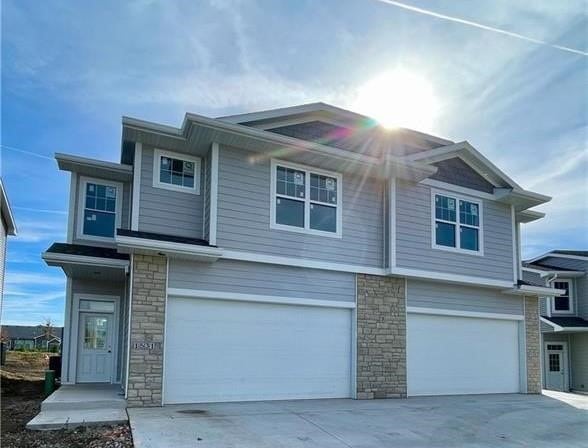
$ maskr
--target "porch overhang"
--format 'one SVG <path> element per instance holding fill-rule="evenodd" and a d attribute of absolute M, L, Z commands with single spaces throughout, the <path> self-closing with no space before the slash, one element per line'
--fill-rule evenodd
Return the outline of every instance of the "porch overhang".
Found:
<path fill-rule="evenodd" d="M 518 284 L 511 289 L 504 290 L 503 293 L 512 295 L 533 296 L 560 296 L 565 294 L 567 292 L 564 290 L 545 287 L 526 284 Z"/>
<path fill-rule="evenodd" d="M 113 279 L 123 277 L 128 273 L 130 263 L 128 254 L 117 253 L 117 249 L 64 243 L 54 243 L 48 250 L 42 253 L 42 258 L 48 266 L 54 266 L 62 268 L 66 275 L 73 277 L 80 277 L 103 278 Z"/>
<path fill-rule="evenodd" d="M 569 332 L 573 333 L 584 332 L 588 332 L 588 321 L 579 317 L 572 316 L 568 317 L 548 317 L 540 316 L 540 321 L 552 327 L 554 332 Z"/>
<path fill-rule="evenodd" d="M 170 256 L 177 258 L 184 258 L 204 262 L 214 262 L 222 256 L 223 252 L 219 247 L 209 245 L 207 241 L 193 238 L 186 238 L 148 232 L 142 232 L 123 229 L 118 229 L 115 239 L 119 252 L 130 254 L 142 254 L 151 255 L 156 254 Z"/>

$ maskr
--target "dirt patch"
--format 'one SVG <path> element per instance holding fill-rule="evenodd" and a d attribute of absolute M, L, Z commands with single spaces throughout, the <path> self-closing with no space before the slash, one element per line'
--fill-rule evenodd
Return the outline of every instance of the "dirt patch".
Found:
<path fill-rule="evenodd" d="M 6 361 L 2 369 L 3 374 L 11 378 L 34 381 L 35 380 L 42 380 L 44 377 L 44 371 L 48 368 L 49 362 L 49 357 L 53 354 L 40 352 L 24 352 L 8 351 L 6 354 Z"/>
<path fill-rule="evenodd" d="M 13 374 L 2 371 L 0 380 L 2 392 L 0 447 L 5 448 L 80 448 L 84 447 L 93 448 L 129 448 L 133 447 L 131 432 L 128 424 L 101 427 L 79 428 L 67 430 L 45 431 L 31 431 L 26 429 L 26 423 L 32 419 L 39 411 L 41 402 L 43 398 L 43 381 L 28 381 L 17 378 Z"/>

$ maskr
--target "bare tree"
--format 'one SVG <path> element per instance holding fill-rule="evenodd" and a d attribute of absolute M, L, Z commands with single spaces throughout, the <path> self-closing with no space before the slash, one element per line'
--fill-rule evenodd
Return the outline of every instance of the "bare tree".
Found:
<path fill-rule="evenodd" d="M 41 329 L 41 336 L 42 334 L 44 340 L 45 348 L 48 348 L 48 343 L 54 336 L 54 325 L 52 319 L 49 317 L 45 317 L 43 323 L 40 325 Z"/>

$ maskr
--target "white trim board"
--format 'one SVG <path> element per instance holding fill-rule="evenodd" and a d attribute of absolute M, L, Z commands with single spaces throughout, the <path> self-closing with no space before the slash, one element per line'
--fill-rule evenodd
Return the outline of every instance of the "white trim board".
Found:
<path fill-rule="evenodd" d="M 78 174 L 75 172 L 70 172 L 70 180 L 69 203 L 68 213 L 67 236 L 67 242 L 72 243 L 74 239 L 76 232 L 75 225 L 75 221 L 77 206 L 76 198 L 78 183 Z"/>
<path fill-rule="evenodd" d="M 117 235 L 116 242 L 120 248 L 124 248 L 132 251 L 136 250 L 146 252 L 162 252 L 179 256 L 189 256 L 208 261 L 215 261 L 223 254 L 222 250 L 215 247 L 165 241 L 150 239 L 139 238 L 127 236 Z"/>
<path fill-rule="evenodd" d="M 426 307 L 419 307 L 407 306 L 407 313 L 437 315 L 461 317 L 492 319 L 513 320 L 519 321 L 524 320 L 524 316 L 522 315 L 499 313 L 493 313 L 479 312 L 432 308 Z"/>
<path fill-rule="evenodd" d="M 356 306 L 354 302 L 322 300 L 303 298 L 276 296 L 272 296 L 253 294 L 214 291 L 178 288 L 168 288 L 167 293 L 168 296 L 186 297 L 195 298 L 250 302 L 263 303 L 270 303 L 288 305 L 295 305 L 353 309 Z"/>
<path fill-rule="evenodd" d="M 133 171 L 132 198 L 131 219 L 131 230 L 137 231 L 139 228 L 140 200 L 140 190 L 142 174 L 142 142 L 136 142 L 135 147 Z"/>
<path fill-rule="evenodd" d="M 210 185 L 209 192 L 210 196 L 209 207 L 209 244 L 216 247 L 217 233 L 218 196 L 218 183 L 219 161 L 220 151 L 219 144 L 215 142 L 211 147 Z"/>

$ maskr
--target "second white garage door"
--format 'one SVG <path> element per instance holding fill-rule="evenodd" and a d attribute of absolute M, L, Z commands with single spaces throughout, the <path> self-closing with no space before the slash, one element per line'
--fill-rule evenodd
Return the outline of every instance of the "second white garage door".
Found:
<path fill-rule="evenodd" d="M 165 404 L 230 401 L 350 397 L 351 393 L 351 310 L 344 308 L 319 307 L 170 297 L 168 301 L 165 349 L 164 400 Z"/>
<path fill-rule="evenodd" d="M 407 369 L 408 395 L 440 395 L 496 393 L 515 393 L 520 391 L 518 320 L 491 319 L 420 314 L 409 314 L 407 322 Z"/>

